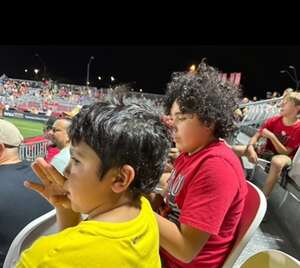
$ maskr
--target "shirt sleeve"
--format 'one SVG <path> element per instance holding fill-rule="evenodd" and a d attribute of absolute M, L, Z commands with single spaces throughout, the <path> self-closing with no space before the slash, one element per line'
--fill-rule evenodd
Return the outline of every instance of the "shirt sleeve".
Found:
<path fill-rule="evenodd" d="M 267 119 L 261 126 L 259 129 L 260 134 L 261 132 L 264 128 L 269 129 L 267 130 L 274 132 L 272 131 L 273 125 L 273 123 L 277 117 L 274 117 Z"/>
<path fill-rule="evenodd" d="M 300 145 L 300 128 L 297 128 L 294 132 L 292 136 L 292 137 L 289 138 L 287 143 L 286 146 L 291 149 L 294 150 L 296 150 Z"/>

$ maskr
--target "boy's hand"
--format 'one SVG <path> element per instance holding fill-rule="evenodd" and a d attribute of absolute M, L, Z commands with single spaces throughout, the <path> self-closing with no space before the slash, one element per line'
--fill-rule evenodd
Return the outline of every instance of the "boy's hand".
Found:
<path fill-rule="evenodd" d="M 246 154 L 247 157 L 249 161 L 250 162 L 254 164 L 256 164 L 258 159 L 257 154 L 253 147 L 254 146 L 250 146 L 247 151 Z"/>
<path fill-rule="evenodd" d="M 262 136 L 268 139 L 272 139 L 274 136 L 273 132 L 269 131 L 268 129 L 264 128 L 261 133 Z"/>
<path fill-rule="evenodd" d="M 179 150 L 175 147 L 176 148 L 170 148 L 168 156 L 170 157 L 172 162 L 174 162 L 179 155 L 180 154 Z"/>
<path fill-rule="evenodd" d="M 55 207 L 59 207 L 70 208 L 70 200 L 66 197 L 66 192 L 63 188 L 63 186 L 65 179 L 53 166 L 49 164 L 42 158 L 37 158 L 32 165 L 32 169 L 39 178 L 41 182 L 41 184 L 31 182 L 31 181 L 24 181 L 25 188 L 26 187 L 37 192 L 47 200 L 51 204 Z"/>

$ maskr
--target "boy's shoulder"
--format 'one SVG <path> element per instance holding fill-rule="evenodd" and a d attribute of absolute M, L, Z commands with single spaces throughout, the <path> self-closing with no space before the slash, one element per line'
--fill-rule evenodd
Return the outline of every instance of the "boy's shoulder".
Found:
<path fill-rule="evenodd" d="M 201 165 L 205 160 L 210 159 L 215 158 L 217 162 L 219 160 L 218 159 L 222 158 L 226 160 L 227 159 L 231 161 L 232 160 L 237 159 L 236 155 L 235 155 L 230 146 L 229 146 L 222 140 L 218 140 L 220 141 L 215 142 L 206 148 L 205 148 L 191 156 L 186 155 L 188 154 L 182 153 L 176 160 L 176 162 L 189 161 L 194 165 Z"/>
<path fill-rule="evenodd" d="M 267 122 L 271 123 L 276 122 L 282 122 L 283 118 L 283 116 L 281 115 L 276 115 L 272 117 L 267 120 Z"/>
<path fill-rule="evenodd" d="M 279 126 L 277 125 L 284 126 L 283 123 L 283 116 L 281 115 L 276 115 L 274 116 L 269 118 L 265 120 L 261 126 L 260 125 L 260 130 L 262 130 L 264 128 L 272 128 L 274 126 Z"/>

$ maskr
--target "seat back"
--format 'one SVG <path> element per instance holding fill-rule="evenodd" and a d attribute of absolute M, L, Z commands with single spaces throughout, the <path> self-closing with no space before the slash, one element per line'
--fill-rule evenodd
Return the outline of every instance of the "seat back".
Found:
<path fill-rule="evenodd" d="M 272 249 L 270 250 L 266 250 L 255 254 L 249 258 L 242 264 L 241 268 L 281 268 L 285 267 L 292 268 L 300 268 L 300 261 L 289 255 L 288 254 L 278 250 L 274 250 Z"/>
<path fill-rule="evenodd" d="M 58 232 L 58 227 L 56 223 L 56 211 L 55 209 L 37 218 L 25 226 L 18 234 L 14 239 L 10 247 L 6 256 L 3 268 L 10 268 L 15 267 L 20 257 L 21 252 L 27 248 L 31 246 L 34 241 L 41 236 L 50 234 Z"/>
<path fill-rule="evenodd" d="M 293 179 L 298 186 L 300 186 L 300 147 L 299 147 L 293 159 L 293 161 L 291 169 L 289 172 L 289 176 Z"/>
<path fill-rule="evenodd" d="M 264 195 L 260 189 L 253 184 L 247 180 L 248 190 L 245 202 L 245 206 L 239 223 L 236 232 L 235 237 L 235 241 L 232 249 L 230 253 L 224 263 L 222 268 L 231 268 L 239 256 L 242 251 L 249 241 L 260 224 L 265 214 L 267 205 L 266 199 Z"/>

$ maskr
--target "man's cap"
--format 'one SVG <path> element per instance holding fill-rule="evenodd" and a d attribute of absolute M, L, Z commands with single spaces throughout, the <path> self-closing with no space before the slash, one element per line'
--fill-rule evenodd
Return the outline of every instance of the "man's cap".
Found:
<path fill-rule="evenodd" d="M 80 112 L 81 106 L 76 106 L 73 110 L 68 112 L 69 111 L 64 111 L 63 113 L 64 117 L 71 119 L 74 117 Z"/>
<path fill-rule="evenodd" d="M 22 143 L 23 139 L 23 137 L 20 132 L 18 128 L 14 125 L 6 120 L 0 119 L 0 143 L 5 144 L 11 146 L 18 146 Z"/>

